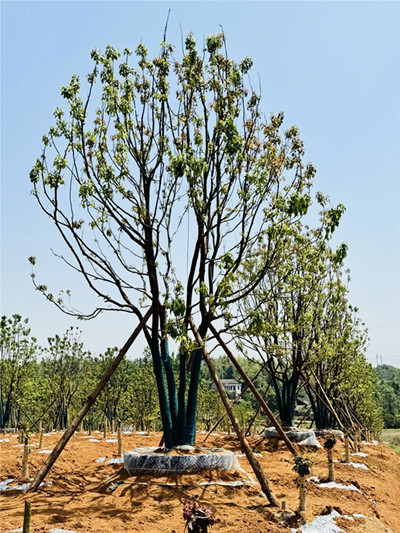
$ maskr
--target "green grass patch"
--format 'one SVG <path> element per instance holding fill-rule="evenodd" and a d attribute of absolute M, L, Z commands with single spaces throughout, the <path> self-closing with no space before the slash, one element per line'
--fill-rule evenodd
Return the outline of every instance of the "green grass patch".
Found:
<path fill-rule="evenodd" d="M 383 442 L 389 446 L 398 454 L 400 454 L 400 429 L 384 429 L 382 432 L 381 438 L 382 442 Z"/>

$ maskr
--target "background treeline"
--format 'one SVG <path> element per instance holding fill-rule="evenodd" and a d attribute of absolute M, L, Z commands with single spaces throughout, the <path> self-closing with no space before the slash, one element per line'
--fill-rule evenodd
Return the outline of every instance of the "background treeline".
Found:
<path fill-rule="evenodd" d="M 18 314 L 9 318 L 3 317 L 1 322 L 0 427 L 14 427 L 22 423 L 28 430 L 35 431 L 41 419 L 46 429 L 65 429 L 86 400 L 88 394 L 99 380 L 116 354 L 116 348 L 108 348 L 103 355 L 93 356 L 81 343 L 79 330 L 74 328 L 48 339 L 47 347 L 40 347 L 30 332 L 27 319 L 23 320 Z M 162 429 L 159 413 L 157 390 L 151 355 L 147 350 L 134 360 L 124 359 L 84 421 L 84 429 L 96 429 L 102 427 L 105 416 L 111 424 L 119 419 L 141 431 Z M 387 365 L 380 365 L 376 371 L 366 361 L 364 355 L 358 355 L 340 375 L 340 389 L 331 388 L 330 399 L 335 401 L 338 390 L 346 395 L 349 408 L 360 424 L 379 432 L 382 427 L 400 427 L 400 370 Z M 312 373 L 308 372 L 297 384 L 295 394 L 294 422 L 301 426 L 334 427 L 338 424 L 326 408 L 327 419 L 324 424 L 318 417 L 323 403 L 316 393 L 316 381 L 311 379 Z M 211 389 L 212 383 L 207 368 L 201 367 L 197 412 L 198 429 L 208 431 L 219 421 L 219 430 L 230 430 L 222 403 L 217 392 Z M 248 356 L 237 357 L 240 363 L 274 412 L 282 421 L 280 401 L 285 389 L 279 380 L 285 373 L 271 372 L 258 360 L 254 360 Z M 233 406 L 243 428 L 248 432 L 258 431 L 268 424 L 252 394 L 246 390 L 242 383 L 243 393 Z M 226 356 L 214 357 L 214 364 L 220 377 L 242 381 Z M 173 367 L 178 380 L 179 370 L 179 357 L 172 356 Z M 316 359 L 311 367 L 316 377 L 322 363 Z M 329 379 L 322 371 L 329 392 L 330 383 L 336 383 L 337 374 Z M 340 410 L 340 402 L 335 402 L 339 416 L 345 416 Z M 316 410 L 317 399 L 321 405 Z"/>
<path fill-rule="evenodd" d="M 377 396 L 379 404 L 382 408 L 384 422 L 385 428 L 400 428 L 400 369 L 389 365 L 379 365 L 376 369 L 379 379 L 377 390 Z"/>

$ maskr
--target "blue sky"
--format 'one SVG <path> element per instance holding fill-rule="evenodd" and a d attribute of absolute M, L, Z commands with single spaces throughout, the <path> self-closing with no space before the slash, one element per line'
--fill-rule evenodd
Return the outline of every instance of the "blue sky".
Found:
<path fill-rule="evenodd" d="M 238 60 L 246 56 L 253 57 L 253 83 L 258 83 L 258 75 L 262 89 L 262 107 L 265 113 L 285 111 L 286 125 L 297 124 L 305 142 L 307 158 L 317 167 L 316 188 L 329 195 L 334 204 L 342 202 L 347 208 L 335 241 L 345 241 L 349 247 L 347 265 L 351 270 L 350 297 L 370 331 L 369 360 L 375 362 L 375 353 L 381 354 L 384 363 L 400 365 L 400 225 L 399 221 L 400 125 L 400 4 L 393 2 L 161 2 L 2 1 L 2 61 L 1 306 L 1 314 L 19 313 L 29 318 L 33 332 L 43 344 L 47 337 L 62 332 L 75 321 L 59 312 L 33 290 L 27 256 L 36 255 L 38 262 L 38 277 L 54 289 L 70 287 L 81 293 L 82 284 L 49 251 L 63 251 L 57 234 L 30 195 L 29 170 L 41 150 L 41 138 L 52 123 L 52 110 L 63 104 L 59 89 L 76 73 L 83 77 L 90 69 L 90 50 L 96 46 L 103 50 L 108 43 L 120 48 L 134 47 L 142 40 L 155 55 L 161 40 L 168 11 L 171 7 L 168 37 L 180 51 L 180 26 L 184 35 L 191 29 L 200 43 L 206 36 L 220 31 L 221 24 L 227 36 L 229 56 Z M 129 317 L 114 315 L 79 324 L 83 330 L 83 340 L 90 350 L 100 352 L 110 345 L 121 345 L 132 329 Z"/>

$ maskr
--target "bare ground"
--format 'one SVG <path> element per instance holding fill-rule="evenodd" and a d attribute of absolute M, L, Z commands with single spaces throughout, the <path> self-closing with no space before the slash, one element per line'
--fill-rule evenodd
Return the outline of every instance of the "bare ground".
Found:
<path fill-rule="evenodd" d="M 243 471 L 232 474 L 219 472 L 159 478 L 144 476 L 128 477 L 121 464 L 107 464 L 108 460 L 116 457 L 117 443 L 105 441 L 99 432 L 91 436 L 99 442 L 90 442 L 86 435 L 76 433 L 46 478 L 47 484 L 34 494 L 26 494 L 22 491 L 10 490 L 0 492 L 0 531 L 4 532 L 22 527 L 24 502 L 26 498 L 32 503 L 32 532 L 48 532 L 53 528 L 72 530 L 77 532 L 116 533 L 127 531 L 136 531 L 146 533 L 183 533 L 182 498 L 197 495 L 200 502 L 214 510 L 218 522 L 211 528 L 211 532 L 237 533 L 290 532 L 290 527 L 276 508 L 272 508 L 261 494 L 251 469 L 245 457 L 238 458 Z M 369 453 L 367 457 L 353 456 L 351 461 L 368 465 L 368 471 L 342 464 L 344 444 L 340 441 L 334 450 L 337 482 L 345 485 L 354 484 L 361 492 L 320 487 L 313 481 L 308 483 L 307 523 L 317 516 L 334 508 L 342 515 L 346 515 L 354 519 L 337 518 L 335 523 L 346 532 L 400 533 L 400 459 L 390 448 L 381 443 L 376 446 L 362 445 L 362 452 Z M 264 441 L 255 448 L 262 455 L 257 457 L 278 498 L 285 501 L 289 511 L 297 510 L 298 496 L 292 456 L 281 443 L 277 449 Z M 17 446 L 17 439 L 9 434 L 0 434 L 1 467 L 0 481 L 13 478 L 8 487 L 21 484 L 22 447 Z M 154 433 L 149 436 L 134 434 L 124 435 L 124 449 L 158 445 L 161 434 Z M 325 449 L 304 451 L 314 462 L 312 474 L 322 480 L 328 475 Z M 220 434 L 207 440 L 207 447 L 222 447 L 241 453 L 236 437 Z M 30 477 L 34 476 L 48 455 L 39 453 L 37 449 L 38 436 L 31 436 L 32 452 L 29 457 Z M 244 481 L 245 485 L 237 487 L 215 485 L 199 486 L 202 481 Z M 44 439 L 44 449 L 51 450 L 62 434 L 53 433 Z M 250 441 L 254 447 L 260 439 L 254 436 Z M 200 445 L 203 435 L 198 434 L 197 441 Z M 117 436 L 109 434 L 107 438 L 113 440 Z M 104 463 L 95 461 L 105 456 Z M 290 525 L 297 531 L 297 524 Z M 353 517 L 360 513 L 365 517 Z"/>

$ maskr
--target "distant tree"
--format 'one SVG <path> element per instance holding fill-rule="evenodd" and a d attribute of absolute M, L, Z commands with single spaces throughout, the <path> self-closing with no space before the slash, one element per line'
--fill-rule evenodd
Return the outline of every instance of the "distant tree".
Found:
<path fill-rule="evenodd" d="M 188 317 L 195 314 L 200 335 L 206 337 L 210 322 L 224 316 L 244 297 L 250 294 L 273 266 L 275 254 L 287 229 L 305 214 L 311 202 L 310 189 L 315 172 L 314 166 L 303 162 L 304 148 L 296 126 L 282 132 L 283 114 L 279 113 L 266 120 L 260 112 L 260 96 L 244 83 L 253 61 L 247 57 L 238 63 L 228 58 L 224 34 L 205 38 L 205 50 L 198 50 L 193 35 L 188 34 L 182 59 L 175 59 L 172 45 L 162 42 L 158 57 L 151 59 L 143 43 L 136 48 L 137 68 L 130 65 L 131 50 L 125 48 L 123 56 L 110 45 L 103 53 L 92 51 L 93 67 L 84 97 L 79 77 L 75 75 L 61 91 L 70 112 L 55 109 L 55 124 L 43 138 L 44 150 L 30 174 L 34 195 L 44 212 L 51 218 L 65 243 L 69 256 L 59 256 L 81 275 L 100 302 L 92 311 L 79 313 L 68 304 L 69 291 L 55 296 L 32 275 L 37 288 L 61 310 L 90 319 L 107 310 L 117 310 L 135 315 L 141 320 L 143 306 L 152 305 L 153 313 L 145 333 L 152 357 L 166 446 L 193 443 L 201 354 L 188 331 Z M 243 285 L 235 283 L 247 260 L 259 247 L 264 242 L 264 260 Z M 175 379 L 167 343 L 173 337 L 180 346 L 179 389 Z M 189 246 L 185 247 L 188 235 L 184 227 L 191 227 Z M 336 214 L 327 209 L 326 217 L 333 220 Z"/>
<path fill-rule="evenodd" d="M 159 409 L 158 401 L 157 386 L 152 366 L 151 354 L 145 350 L 144 357 L 134 360 L 132 366 L 132 371 L 123 404 L 123 419 L 131 422 L 138 428 L 142 430 L 159 429 L 156 425 L 156 419 L 158 419 Z"/>
<path fill-rule="evenodd" d="M 124 404 L 124 400 L 127 395 L 128 388 L 134 374 L 134 368 L 135 366 L 133 362 L 125 359 L 121 363 L 103 390 L 97 401 L 97 407 L 100 409 L 110 422 L 120 417 Z M 99 380 L 115 357 L 118 350 L 117 348 L 108 348 L 105 353 L 96 359 L 96 378 Z"/>
<path fill-rule="evenodd" d="M 385 428 L 400 428 L 400 369 L 389 365 L 379 365 L 376 369 L 379 379 L 378 387 L 376 392 L 378 401 L 382 409 Z"/>
<path fill-rule="evenodd" d="M 39 350 L 36 339 L 30 335 L 30 330 L 28 326 L 28 319 L 23 319 L 19 314 L 14 314 L 10 319 L 3 315 L 1 319 L 0 340 L 0 429 L 10 424 L 12 412 L 15 414 L 15 422 L 17 422 L 21 414 L 19 404 L 22 400 L 25 385 L 29 376 L 36 355 Z"/>
<path fill-rule="evenodd" d="M 379 404 L 376 395 L 379 380 L 376 371 L 367 361 L 364 353 L 357 353 L 347 370 L 345 377 L 340 386 L 347 409 L 350 413 L 354 414 L 355 420 L 363 426 L 373 430 L 377 433 L 380 433 L 383 427 L 383 423 L 382 408 Z"/>
<path fill-rule="evenodd" d="M 48 401 L 54 400 L 51 411 L 53 414 L 53 427 L 66 429 L 68 427 L 71 410 L 77 410 L 75 403 L 79 395 L 79 391 L 81 386 L 81 377 L 84 366 L 84 360 L 90 354 L 84 348 L 83 344 L 80 340 L 80 331 L 76 328 L 71 327 L 61 336 L 57 335 L 48 338 L 48 347 L 44 349 L 47 354 L 44 358 L 44 375 L 47 381 L 49 392 Z"/>

